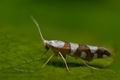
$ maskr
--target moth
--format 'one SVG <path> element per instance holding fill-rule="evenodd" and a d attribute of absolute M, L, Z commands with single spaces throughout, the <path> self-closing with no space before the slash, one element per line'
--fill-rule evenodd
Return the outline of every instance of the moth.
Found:
<path fill-rule="evenodd" d="M 36 26 L 38 30 L 43 43 L 46 50 L 48 51 L 50 49 L 52 50 L 54 54 L 51 54 L 51 55 L 48 59 L 43 65 L 42 67 L 44 67 L 50 60 L 53 56 L 57 55 L 61 56 L 61 57 L 63 60 L 65 64 L 67 71 L 71 72 L 70 71 L 67 64 L 66 59 L 66 55 L 69 55 L 73 57 L 79 58 L 83 61 L 85 65 L 89 67 L 90 68 L 95 69 L 97 69 L 87 64 L 88 61 L 91 61 L 95 58 L 103 58 L 104 56 L 109 57 L 111 56 L 111 54 L 106 48 L 102 47 L 87 45 L 83 45 L 75 43 L 65 41 L 57 40 L 48 40 L 44 39 L 43 34 L 42 36 L 41 30 L 38 23 L 35 19 L 34 17 L 31 17 Z"/>

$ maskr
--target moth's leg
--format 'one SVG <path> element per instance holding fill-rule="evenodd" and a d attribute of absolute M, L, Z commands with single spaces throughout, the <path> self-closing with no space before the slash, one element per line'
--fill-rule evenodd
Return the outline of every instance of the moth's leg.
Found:
<path fill-rule="evenodd" d="M 45 65 L 50 61 L 50 58 L 51 60 L 54 55 L 53 53 L 48 59 L 42 66 L 42 68 L 46 66 Z"/>
<path fill-rule="evenodd" d="M 66 59 L 67 58 L 66 55 L 66 54 L 62 56 Z"/>
<path fill-rule="evenodd" d="M 70 71 L 67 64 L 66 60 L 61 53 L 60 51 L 59 54 L 63 60 L 65 64 L 67 71 L 70 72 Z"/>
<path fill-rule="evenodd" d="M 98 69 L 89 65 L 88 64 L 87 62 L 81 59 L 82 62 L 89 68 L 96 70 L 98 70 Z"/>

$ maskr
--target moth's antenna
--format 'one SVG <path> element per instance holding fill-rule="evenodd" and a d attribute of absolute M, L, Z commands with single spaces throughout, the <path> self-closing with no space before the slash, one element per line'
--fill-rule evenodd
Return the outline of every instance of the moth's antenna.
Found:
<path fill-rule="evenodd" d="M 44 44 L 45 40 L 42 35 L 41 30 L 37 21 L 32 15 L 31 18 L 35 24 L 38 30 L 40 35 L 43 42 Z"/>

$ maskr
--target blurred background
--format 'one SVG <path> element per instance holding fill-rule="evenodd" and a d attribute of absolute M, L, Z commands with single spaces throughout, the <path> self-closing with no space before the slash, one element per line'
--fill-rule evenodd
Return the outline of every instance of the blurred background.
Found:
<path fill-rule="evenodd" d="M 50 40 L 52 39 L 63 40 L 82 44 L 86 44 L 102 46 L 106 47 L 115 55 L 113 64 L 111 65 L 111 69 L 119 73 L 120 61 L 119 63 L 120 57 L 120 36 L 119 38 L 120 30 L 120 4 L 119 0 L 0 0 L 0 70 L 4 72 L 8 71 L 8 73 L 15 70 L 13 68 L 16 68 L 17 65 L 21 65 L 27 57 L 27 60 L 33 60 L 38 56 L 40 51 L 42 52 L 45 50 L 42 46 L 41 40 L 39 36 L 38 32 L 33 22 L 30 17 L 30 16 L 34 16 L 37 21 L 39 22 L 40 26 L 40 27 L 45 38 Z M 36 56 L 32 58 L 34 59 L 29 58 L 28 55 L 32 56 Z M 94 80 L 99 79 L 109 79 L 107 78 L 97 78 Z M 3 74 L 0 78 L 4 80 L 3 76 L 6 77 Z M 109 80 L 115 79 L 115 75 L 114 77 Z M 11 66 L 12 65 L 12 69 L 10 70 Z M 120 80 L 119 76 L 117 79 Z M 29 66 L 26 68 L 29 69 Z M 37 70 L 40 67 L 38 66 Z M 38 65 L 37 63 L 34 65 Z M 43 70 L 43 74 L 45 74 L 44 72 Z M 42 79 L 46 79 L 45 77 Z M 93 80 L 95 79 L 90 79 Z"/>

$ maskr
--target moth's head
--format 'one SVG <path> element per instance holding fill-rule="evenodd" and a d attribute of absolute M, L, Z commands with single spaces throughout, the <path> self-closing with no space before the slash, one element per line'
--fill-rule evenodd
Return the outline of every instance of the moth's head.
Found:
<path fill-rule="evenodd" d="M 49 42 L 48 40 L 44 40 L 44 45 L 45 49 L 49 50 L 50 47 Z"/>
<path fill-rule="evenodd" d="M 49 40 L 51 41 L 45 40 L 44 42 L 45 46 L 47 49 L 50 48 L 55 47 L 59 47 L 63 46 L 64 42 L 60 41 L 62 42 L 55 40 Z"/>

